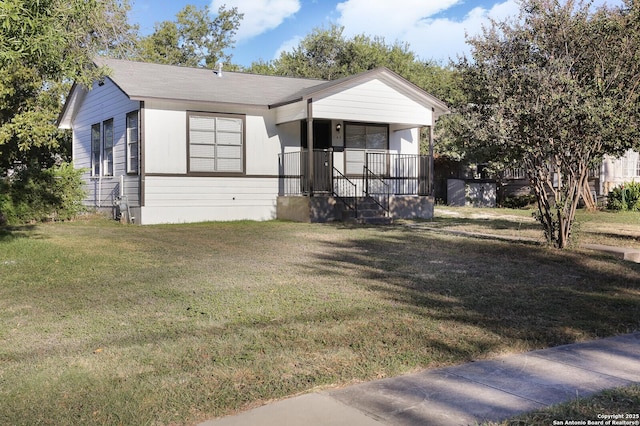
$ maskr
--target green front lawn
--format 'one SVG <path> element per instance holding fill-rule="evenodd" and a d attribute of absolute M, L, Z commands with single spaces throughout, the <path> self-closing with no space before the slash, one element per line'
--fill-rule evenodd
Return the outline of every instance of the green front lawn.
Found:
<path fill-rule="evenodd" d="M 540 246 L 474 239 L 414 230 L 403 226 L 381 227 L 240 222 L 138 227 L 93 220 L 0 229 L 0 424 L 24 425 L 107 424 L 191 424 L 299 393 L 495 356 L 640 330 L 640 265 L 580 250 L 562 252 Z"/>

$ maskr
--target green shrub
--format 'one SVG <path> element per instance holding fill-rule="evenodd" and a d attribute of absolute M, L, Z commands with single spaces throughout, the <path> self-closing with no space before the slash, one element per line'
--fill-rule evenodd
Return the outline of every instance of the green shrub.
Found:
<path fill-rule="evenodd" d="M 536 204 L 536 196 L 533 194 L 528 194 L 526 195 L 512 196 L 508 196 L 502 201 L 501 206 L 505 208 L 509 208 L 516 209 L 525 208 L 530 206 Z"/>
<path fill-rule="evenodd" d="M 85 195 L 81 178 L 83 171 L 74 169 L 71 163 L 64 163 L 42 170 L 36 167 L 26 167 L 19 170 L 9 177 L 0 180 L 0 222 L 13 224 L 33 221 L 54 220 L 68 220 L 84 210 L 82 202 Z"/>
<path fill-rule="evenodd" d="M 608 195 L 607 205 L 607 209 L 619 211 L 640 211 L 640 183 L 632 182 L 628 183 L 625 183 L 619 187 L 614 188 Z"/>

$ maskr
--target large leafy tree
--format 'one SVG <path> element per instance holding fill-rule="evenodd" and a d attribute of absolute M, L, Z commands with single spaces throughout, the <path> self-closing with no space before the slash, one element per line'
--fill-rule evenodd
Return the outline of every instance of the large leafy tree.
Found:
<path fill-rule="evenodd" d="M 126 56 L 133 44 L 135 30 L 127 22 L 128 4 L 113 0 L 4 0 L 0 4 L 0 177 L 17 164 L 32 164 L 36 167 L 47 167 L 55 159 L 68 153 L 68 136 L 56 128 L 55 122 L 65 96 L 72 80 L 88 86 L 94 78 L 104 75 L 105 70 L 93 67 L 93 58 L 99 54 Z"/>
<path fill-rule="evenodd" d="M 11 215 L 5 210 L 14 210 L 19 204 L 22 214 L 12 213 L 26 220 L 32 212 L 44 213 L 43 209 L 35 206 L 45 204 L 59 212 L 60 205 L 52 205 L 63 199 L 55 191 L 67 189 L 54 187 L 51 178 L 62 169 L 68 174 L 73 174 L 64 166 L 47 169 L 70 158 L 70 138 L 68 133 L 57 129 L 56 120 L 72 81 L 89 86 L 93 80 L 104 75 L 106 70 L 94 67 L 93 60 L 96 55 L 127 56 L 133 46 L 136 30 L 127 23 L 128 3 L 114 0 L 2 0 L 0 6 L 0 223 Z M 36 197 L 35 187 L 42 189 Z"/>
<path fill-rule="evenodd" d="M 243 17 L 236 8 L 227 9 L 223 6 L 218 9 L 217 14 L 213 17 L 208 6 L 199 9 L 192 5 L 188 5 L 176 15 L 176 21 L 164 21 L 155 25 L 154 33 L 140 39 L 138 45 L 138 59 L 148 62 L 188 66 L 204 66 L 212 69 L 219 63 L 229 63 L 232 55 L 228 52 L 234 45 L 234 38 Z"/>
<path fill-rule="evenodd" d="M 577 207 L 587 185 L 589 170 L 600 163 L 604 154 L 619 154 L 640 140 L 640 5 L 630 0 L 625 2 L 623 7 L 594 9 L 584 1 L 522 0 L 520 16 L 516 19 L 493 23 L 482 35 L 469 40 L 472 47 L 472 58 L 464 58 L 458 65 L 467 99 L 463 109 L 465 142 L 473 149 L 482 149 L 507 164 L 517 165 L 525 169 L 537 198 L 539 219 L 549 243 L 561 248 L 568 246 Z"/>

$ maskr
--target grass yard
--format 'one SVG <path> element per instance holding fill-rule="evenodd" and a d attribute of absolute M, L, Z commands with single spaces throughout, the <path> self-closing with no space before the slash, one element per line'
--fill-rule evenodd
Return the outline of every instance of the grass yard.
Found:
<path fill-rule="evenodd" d="M 576 424 L 583 424 L 580 422 L 598 422 L 604 420 L 605 425 L 608 421 L 615 420 L 621 424 L 625 422 L 638 423 L 638 412 L 640 405 L 640 385 L 634 385 L 629 387 L 606 390 L 586 398 L 578 398 L 563 404 L 556 405 L 548 408 L 527 413 L 500 423 L 488 423 L 487 426 L 518 426 L 541 425 L 553 425 L 555 420 L 558 424 L 564 424 L 572 421 Z"/>
<path fill-rule="evenodd" d="M 124 425 L 192 424 L 299 393 L 495 356 L 640 330 L 640 265 L 581 250 L 559 251 L 535 245 L 476 239 L 410 229 L 403 226 L 369 227 L 271 222 L 243 222 L 139 227 L 95 220 L 0 229 L 0 424 L 25 425 L 105 424 Z M 625 239 L 627 225 L 640 234 L 640 221 L 602 226 L 608 239 Z M 510 231 L 511 221 L 465 218 L 466 226 Z M 456 218 L 438 218 L 433 225 L 455 227 Z"/>

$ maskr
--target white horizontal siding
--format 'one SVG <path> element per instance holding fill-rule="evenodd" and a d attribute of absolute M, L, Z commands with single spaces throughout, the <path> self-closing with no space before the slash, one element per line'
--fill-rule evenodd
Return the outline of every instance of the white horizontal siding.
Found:
<path fill-rule="evenodd" d="M 395 123 L 423 125 L 430 125 L 432 120 L 432 110 L 411 99 L 380 80 L 376 79 L 347 88 L 340 88 L 324 97 L 313 102 L 313 114 L 314 118 L 338 119 L 348 121 L 353 121 L 383 123 Z"/>
<path fill-rule="evenodd" d="M 194 111 L 218 114 L 233 114 L 245 116 L 245 146 L 246 163 L 245 175 L 278 175 L 278 154 L 281 150 L 281 142 L 275 122 L 275 112 L 258 108 L 242 109 L 235 106 L 195 105 L 161 102 L 148 102 L 145 107 L 145 172 L 151 174 L 187 174 L 187 111 Z"/>
<path fill-rule="evenodd" d="M 141 224 L 197 222 L 201 221 L 254 220 L 269 220 L 275 218 L 279 178 L 221 178 L 148 176 L 145 183 L 145 205 L 142 209 L 141 216 Z"/>
<path fill-rule="evenodd" d="M 294 121 L 298 121 L 306 118 L 307 114 L 307 106 L 306 101 L 301 101 L 294 103 L 285 105 L 275 108 L 276 112 L 276 120 L 277 124 L 285 123 Z"/>
<path fill-rule="evenodd" d="M 87 205 L 97 207 L 112 207 L 115 199 L 119 194 L 119 176 L 126 174 L 126 114 L 139 108 L 139 102 L 129 100 L 127 96 L 107 78 L 103 85 L 94 85 L 93 89 L 88 91 L 78 108 L 78 112 L 71 121 L 73 138 L 72 147 L 74 167 L 89 169 L 91 164 L 91 125 L 113 119 L 114 141 L 113 155 L 114 159 L 114 172 L 113 177 L 91 177 L 89 172 L 85 173 L 83 177 L 88 195 L 85 201 Z M 139 177 L 128 177 L 129 190 L 132 195 L 139 193 Z M 137 196 L 129 202 L 139 203 L 139 197 Z"/>

